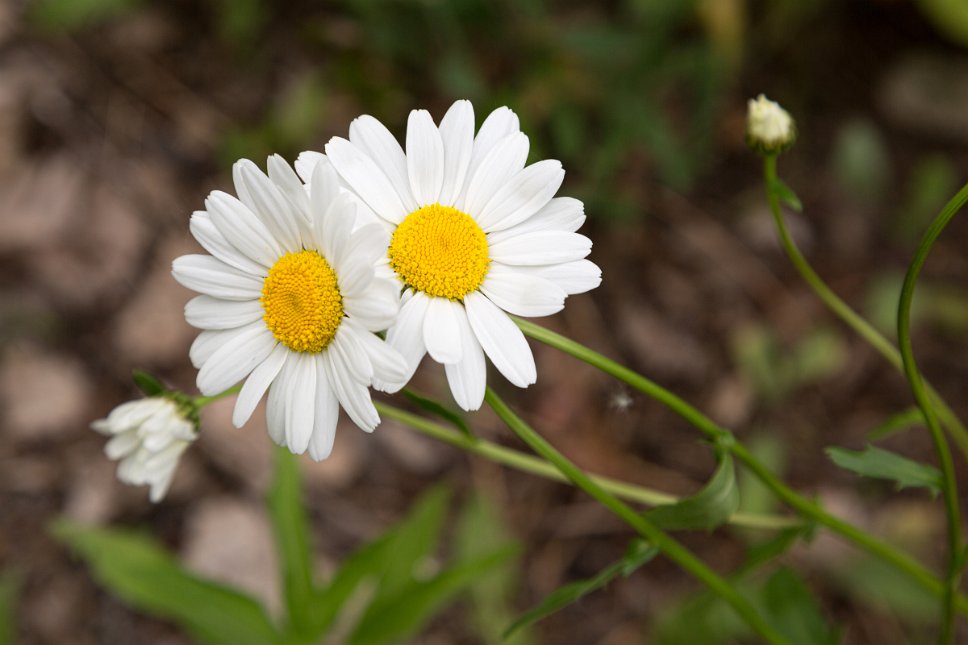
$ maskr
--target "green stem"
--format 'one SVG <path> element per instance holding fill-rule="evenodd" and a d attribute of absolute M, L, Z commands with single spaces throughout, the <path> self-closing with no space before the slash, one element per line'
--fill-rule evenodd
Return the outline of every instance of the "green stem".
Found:
<path fill-rule="evenodd" d="M 939 597 L 943 595 L 944 586 L 932 573 L 907 554 L 830 514 L 818 505 L 808 500 L 782 482 L 736 439 L 724 443 L 739 460 L 778 497 L 805 518 L 823 525 L 846 540 L 906 573 L 928 590 Z M 615 377 L 667 406 L 714 440 L 732 432 L 721 427 L 685 401 L 647 378 L 594 351 L 558 334 L 524 319 L 511 317 L 526 335 L 583 361 Z M 958 610 L 968 615 L 968 599 L 960 594 L 957 599 Z"/>
<path fill-rule="evenodd" d="M 768 643 L 784 643 L 789 642 L 767 622 L 750 602 L 740 595 L 733 585 L 710 569 L 699 559 L 672 537 L 602 488 L 515 414 L 489 386 L 485 395 L 485 400 L 500 418 L 530 447 L 543 458 L 552 464 L 567 478 L 628 524 L 675 563 L 701 581 L 722 598 Z"/>
<path fill-rule="evenodd" d="M 776 156 L 765 156 L 764 161 L 764 177 L 767 189 L 767 197 L 775 221 L 782 245 L 791 262 L 803 279 L 825 305 L 846 324 L 852 328 L 898 370 L 903 372 L 903 363 L 901 354 L 897 347 L 865 319 L 858 314 L 828 287 L 803 256 L 789 232 L 780 204 L 779 194 L 776 188 L 779 184 L 776 167 Z M 925 387 L 944 425 L 964 456 L 968 461 L 968 429 L 932 386 L 926 382 Z"/>
<path fill-rule="evenodd" d="M 961 569 L 961 525 L 956 476 L 952 457 L 944 434 L 940 426 L 931 398 L 926 389 L 914 355 L 910 332 L 910 315 L 914 291 L 918 277 L 932 247 L 946 226 L 968 199 L 968 185 L 966 185 L 941 211 L 925 234 L 915 254 L 904 280 L 899 303 L 897 321 L 898 336 L 904 371 L 915 399 L 923 414 L 934 443 L 941 467 L 943 478 L 943 492 L 947 516 L 949 552 L 947 583 L 945 587 L 943 621 L 940 642 L 944 644 L 954 642 L 955 603 Z"/>
<path fill-rule="evenodd" d="M 558 481 L 568 483 L 567 478 L 554 466 L 543 460 L 480 438 L 470 437 L 463 433 L 391 405 L 374 401 L 375 406 L 383 417 L 398 421 L 431 438 L 520 471 Z M 598 486 L 617 497 L 650 506 L 672 504 L 679 501 L 678 497 L 666 493 L 601 476 L 589 475 Z M 729 520 L 731 524 L 752 528 L 773 530 L 790 528 L 803 525 L 798 518 L 740 512 L 732 515 Z"/>
<path fill-rule="evenodd" d="M 194 405 L 199 409 L 200 409 L 209 404 L 220 399 L 236 394 L 241 390 L 242 385 L 241 384 L 234 386 L 222 392 L 211 396 L 201 396 L 192 398 Z"/>

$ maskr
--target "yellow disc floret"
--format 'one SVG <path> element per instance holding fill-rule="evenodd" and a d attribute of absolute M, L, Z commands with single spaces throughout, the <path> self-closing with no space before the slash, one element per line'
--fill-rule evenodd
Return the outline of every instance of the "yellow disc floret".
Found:
<path fill-rule="evenodd" d="M 263 317 L 267 327 L 279 341 L 292 350 L 300 352 L 317 353 L 323 350 L 334 337 L 343 317 L 343 304 L 335 272 L 319 253 L 307 250 L 284 255 L 272 266 L 265 280 L 260 301 L 265 312 Z"/>
<path fill-rule="evenodd" d="M 488 245 L 484 232 L 470 216 L 452 207 L 432 204 L 411 212 L 397 228 L 392 237 L 388 253 L 391 266 L 407 285 L 430 295 L 458 300 L 479 287 L 486 276 L 489 264 Z"/>

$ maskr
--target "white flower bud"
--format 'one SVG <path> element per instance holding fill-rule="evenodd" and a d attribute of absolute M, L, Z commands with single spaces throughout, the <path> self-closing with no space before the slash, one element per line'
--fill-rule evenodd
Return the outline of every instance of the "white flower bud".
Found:
<path fill-rule="evenodd" d="M 151 397 L 121 404 L 112 410 L 106 418 L 94 421 L 91 426 L 94 430 L 111 437 L 105 447 L 105 453 L 111 459 L 120 460 L 117 473 L 119 480 L 132 485 L 150 485 L 150 498 L 152 502 L 159 502 L 166 494 L 181 455 L 197 436 L 193 422 L 187 419 L 174 401 L 161 397 Z"/>
<path fill-rule="evenodd" d="M 777 103 L 768 99 L 761 93 L 756 99 L 749 99 L 748 104 L 746 139 L 748 144 L 753 150 L 762 154 L 775 154 L 789 148 L 796 141 L 796 131 L 795 122 L 788 112 Z"/>

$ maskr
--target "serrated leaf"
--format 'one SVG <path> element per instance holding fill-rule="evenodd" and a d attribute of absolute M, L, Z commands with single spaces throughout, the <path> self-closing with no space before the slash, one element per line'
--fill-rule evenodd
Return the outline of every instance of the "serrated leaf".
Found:
<path fill-rule="evenodd" d="M 645 514 L 647 518 L 661 527 L 668 530 L 700 529 L 711 530 L 725 523 L 738 508 L 740 499 L 736 481 L 734 464 L 730 453 L 723 453 L 720 457 L 720 463 L 708 483 L 696 494 L 681 500 L 674 504 L 656 507 Z"/>
<path fill-rule="evenodd" d="M 793 190 L 784 182 L 777 177 L 771 184 L 771 189 L 779 200 L 797 212 L 802 212 L 803 208 L 802 202 Z"/>
<path fill-rule="evenodd" d="M 314 596 L 312 577 L 313 567 L 309 544 L 308 524 L 302 499 L 301 484 L 297 458 L 287 448 L 275 447 L 275 477 L 267 498 L 267 506 L 272 524 L 285 603 L 289 621 L 288 628 L 296 633 L 301 633 L 308 629 L 311 623 L 312 603 Z"/>
<path fill-rule="evenodd" d="M 812 592 L 794 571 L 782 566 L 767 581 L 760 591 L 761 602 L 766 610 L 766 614 L 779 632 L 796 645 L 836 645 L 840 640 L 838 633 L 828 625 Z"/>
<path fill-rule="evenodd" d="M 436 401 L 416 393 L 408 389 L 405 389 L 401 391 L 405 397 L 417 406 L 430 413 L 440 417 L 454 426 L 466 436 L 470 438 L 474 438 L 474 434 L 467 422 L 459 412 Z"/>
<path fill-rule="evenodd" d="M 399 588 L 394 596 L 385 596 L 371 604 L 359 622 L 355 631 L 348 641 L 349 645 L 381 645 L 385 643 L 405 642 L 418 631 L 455 596 L 478 578 L 505 562 L 519 551 L 515 546 L 501 548 L 490 554 L 457 564 L 426 581 L 416 581 Z"/>
<path fill-rule="evenodd" d="M 640 540 L 635 540 L 622 559 L 603 569 L 592 578 L 567 584 L 550 593 L 540 603 L 517 618 L 504 632 L 506 638 L 516 631 L 560 610 L 592 592 L 602 588 L 618 575 L 626 577 L 655 557 L 660 552 L 657 548 Z"/>
<path fill-rule="evenodd" d="M 839 466 L 863 476 L 894 481 L 898 490 L 908 487 L 925 487 L 934 495 L 939 494 L 942 484 L 941 472 L 935 467 L 915 461 L 886 450 L 869 445 L 862 451 L 854 451 L 837 447 L 826 448 L 827 455 Z"/>
<path fill-rule="evenodd" d="M 161 382 L 154 376 L 142 370 L 134 370 L 132 376 L 136 386 L 148 397 L 158 396 L 165 392 L 165 389 Z"/>
<path fill-rule="evenodd" d="M 127 531 L 89 527 L 66 521 L 58 521 L 51 528 L 53 535 L 67 545 L 91 567 L 94 578 L 111 592 L 136 609 L 174 621 L 200 641 L 217 644 L 234 645 L 282 643 L 282 639 L 259 603 L 241 592 L 196 576 L 183 568 L 160 545 L 146 536 Z"/>

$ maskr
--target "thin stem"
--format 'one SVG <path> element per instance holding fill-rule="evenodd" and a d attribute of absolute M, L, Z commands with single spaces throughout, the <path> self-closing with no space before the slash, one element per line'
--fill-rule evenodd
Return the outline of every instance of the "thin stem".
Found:
<path fill-rule="evenodd" d="M 789 642 L 781 635 L 763 618 L 754 606 L 739 593 L 732 584 L 707 567 L 703 562 L 668 534 L 603 489 L 515 414 L 489 386 L 485 395 L 485 400 L 500 418 L 528 445 L 538 454 L 553 465 L 567 478 L 628 524 L 675 563 L 701 581 L 722 598 L 768 643 L 784 643 Z"/>
<path fill-rule="evenodd" d="M 215 395 L 194 397 L 192 400 L 197 409 L 200 409 L 213 402 L 218 400 L 238 393 L 241 389 L 241 384 L 231 387 L 224 391 Z"/>
<path fill-rule="evenodd" d="M 738 440 L 722 442 L 765 485 L 802 516 L 825 526 L 848 541 L 906 573 L 935 595 L 943 596 L 944 586 L 931 572 L 909 555 L 830 514 L 783 483 Z M 732 434 L 676 395 L 643 376 L 596 352 L 552 331 L 523 319 L 511 317 L 527 336 L 560 350 L 611 375 L 664 404 L 713 439 Z M 960 594 L 957 599 L 958 611 L 968 615 L 968 599 Z"/>
<path fill-rule="evenodd" d="M 931 434 L 940 463 L 943 477 L 943 492 L 947 515 L 949 556 L 947 582 L 944 595 L 943 625 L 940 639 L 941 643 L 952 643 L 954 638 L 955 602 L 961 569 L 961 525 L 956 476 L 950 451 L 936 414 L 931 398 L 927 392 L 914 355 L 910 332 L 910 315 L 914 291 L 918 277 L 932 247 L 946 226 L 968 199 L 968 184 L 941 211 L 925 234 L 915 254 L 904 280 L 899 303 L 897 320 L 898 336 L 904 371 Z"/>
<path fill-rule="evenodd" d="M 520 471 L 558 481 L 569 483 L 566 477 L 552 465 L 543 460 L 480 438 L 470 437 L 463 433 L 391 405 L 374 401 L 375 405 L 382 416 L 398 421 L 431 438 Z M 598 486 L 617 497 L 650 506 L 672 504 L 679 501 L 678 497 L 659 491 L 596 475 L 588 475 Z M 751 528 L 774 530 L 792 528 L 803 524 L 798 518 L 738 512 L 731 515 L 729 524 Z"/>
<path fill-rule="evenodd" d="M 780 204 L 780 199 L 776 187 L 779 183 L 776 167 L 776 156 L 765 156 L 764 161 L 764 176 L 769 204 L 775 221 L 782 245 L 791 262 L 803 279 L 825 305 L 846 324 L 852 328 L 898 370 L 903 372 L 903 363 L 901 354 L 895 345 L 833 292 L 814 270 L 802 254 L 789 232 Z M 966 459 L 968 459 L 968 430 L 958 417 L 930 384 L 925 381 L 925 387 L 942 421 Z"/>

